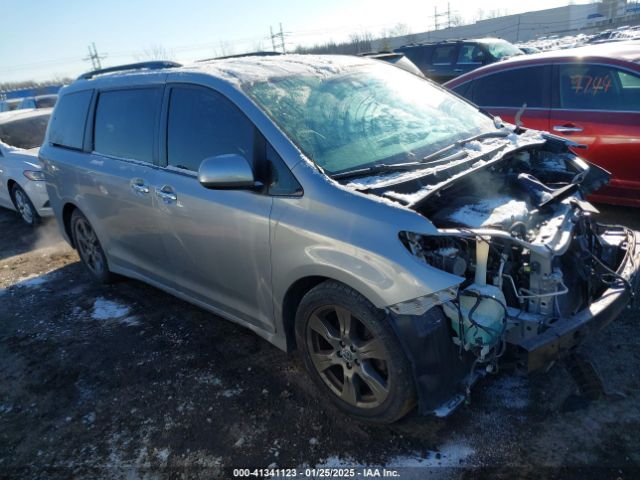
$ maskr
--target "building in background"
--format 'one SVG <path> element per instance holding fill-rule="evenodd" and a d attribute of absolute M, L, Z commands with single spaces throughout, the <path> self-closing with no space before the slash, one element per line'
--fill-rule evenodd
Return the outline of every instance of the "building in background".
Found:
<path fill-rule="evenodd" d="M 640 11 L 636 11 L 637 3 L 624 0 L 605 0 L 596 3 L 578 4 L 482 20 L 472 24 L 435 30 L 398 37 L 375 40 L 372 45 L 376 51 L 397 48 L 405 44 L 465 38 L 499 37 L 514 43 L 527 41 L 538 37 L 556 35 L 560 36 L 578 33 L 593 33 L 608 28 L 615 28 L 622 25 L 640 24 Z"/>

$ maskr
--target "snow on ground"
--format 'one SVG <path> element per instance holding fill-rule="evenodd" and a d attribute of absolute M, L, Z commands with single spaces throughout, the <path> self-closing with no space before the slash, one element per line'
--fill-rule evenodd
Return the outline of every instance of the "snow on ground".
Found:
<path fill-rule="evenodd" d="M 127 316 L 130 310 L 129 307 L 125 306 L 113 301 L 108 300 L 102 297 L 98 297 L 95 301 L 93 306 L 93 310 L 91 315 L 94 320 L 104 320 L 119 319 Z"/>
<path fill-rule="evenodd" d="M 449 478 L 454 472 L 453 468 L 461 468 L 467 466 L 475 451 L 467 443 L 456 441 L 449 441 L 441 446 L 437 451 L 428 451 L 424 453 L 413 452 L 388 458 L 383 464 L 363 464 L 350 457 L 331 456 L 322 460 L 315 468 L 343 469 L 354 468 L 361 473 L 364 469 L 393 470 L 400 470 L 403 479 L 410 480 L 428 478 Z M 306 466 L 298 466 L 299 470 L 306 468 Z"/>

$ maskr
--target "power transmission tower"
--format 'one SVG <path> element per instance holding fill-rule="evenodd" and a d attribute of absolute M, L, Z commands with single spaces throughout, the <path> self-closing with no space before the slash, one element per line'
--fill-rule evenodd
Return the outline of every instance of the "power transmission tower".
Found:
<path fill-rule="evenodd" d="M 102 68 L 101 65 L 101 59 L 106 58 L 106 55 L 99 55 L 96 48 L 95 43 L 92 42 L 92 44 L 88 46 L 89 56 L 82 59 L 85 61 L 91 61 L 94 70 L 98 70 Z"/>
<path fill-rule="evenodd" d="M 447 23 L 446 24 L 449 29 L 451 26 L 451 16 L 450 3 L 448 3 L 447 6 L 447 10 L 446 12 L 438 13 L 437 8 L 437 6 L 434 6 L 434 24 L 435 30 L 438 30 L 440 26 L 439 19 L 441 17 L 446 17 L 446 21 L 443 23 Z"/>
<path fill-rule="evenodd" d="M 273 29 L 270 25 L 270 37 L 272 44 L 272 49 L 275 53 L 276 50 L 275 41 L 275 36 L 273 32 Z"/>
<path fill-rule="evenodd" d="M 270 25 L 270 31 L 271 35 L 270 36 L 272 43 L 273 51 L 276 51 L 276 46 L 275 39 L 278 38 L 280 39 L 280 43 L 281 49 L 283 54 L 286 53 L 285 42 L 285 33 L 283 32 L 282 23 L 279 23 L 280 30 L 279 32 L 274 34 L 273 29 Z"/>

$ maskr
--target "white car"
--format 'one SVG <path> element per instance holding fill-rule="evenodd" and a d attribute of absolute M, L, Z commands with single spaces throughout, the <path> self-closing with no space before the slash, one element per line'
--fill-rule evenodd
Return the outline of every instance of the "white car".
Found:
<path fill-rule="evenodd" d="M 42 170 L 38 157 L 38 152 L 44 137 L 52 109 L 23 110 L 0 113 L 0 207 L 16 210 L 27 225 L 36 225 L 42 217 L 51 216 L 53 212 L 50 207 Z"/>

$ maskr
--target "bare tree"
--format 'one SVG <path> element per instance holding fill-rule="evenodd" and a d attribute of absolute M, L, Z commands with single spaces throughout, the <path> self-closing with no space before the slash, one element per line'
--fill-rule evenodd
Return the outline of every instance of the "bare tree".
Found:
<path fill-rule="evenodd" d="M 141 53 L 134 57 L 139 61 L 169 60 L 173 60 L 175 56 L 161 45 L 159 44 L 154 44 L 149 47 L 145 48 Z"/>
<path fill-rule="evenodd" d="M 407 24 L 403 23 L 398 23 L 392 27 L 388 32 L 390 37 L 394 37 L 407 36 L 411 34 L 412 33 L 410 28 Z"/>

